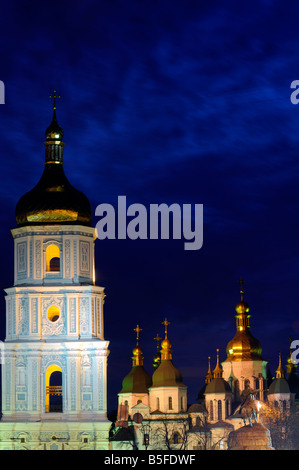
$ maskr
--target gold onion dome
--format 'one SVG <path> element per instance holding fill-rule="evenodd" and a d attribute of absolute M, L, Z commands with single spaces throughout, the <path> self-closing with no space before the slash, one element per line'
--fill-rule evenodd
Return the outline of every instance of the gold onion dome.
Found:
<path fill-rule="evenodd" d="M 172 360 L 172 356 L 171 343 L 167 336 L 167 327 L 170 323 L 165 319 L 163 323 L 161 323 L 165 325 L 165 337 L 161 344 L 161 363 L 155 371 L 152 377 L 152 387 L 177 386 L 186 387 L 183 383 L 183 378 L 181 372 L 173 365 Z"/>
<path fill-rule="evenodd" d="M 18 226 L 33 225 L 75 224 L 91 226 L 91 206 L 89 200 L 84 194 L 73 187 L 69 182 L 64 172 L 63 165 L 63 131 L 57 121 L 55 104 L 52 121 L 46 130 L 45 155 L 45 167 L 40 180 L 33 189 L 20 198 L 17 204 L 15 213 Z"/>
<path fill-rule="evenodd" d="M 236 326 L 237 332 L 233 339 L 228 343 L 226 348 L 227 356 L 226 362 L 233 361 L 262 360 L 261 354 L 262 350 L 261 344 L 251 333 L 249 320 L 251 315 L 249 313 L 249 307 L 248 303 L 244 302 L 243 295 L 244 294 L 242 286 L 244 282 L 241 278 L 240 282 L 241 286 L 241 301 L 237 303 L 235 310 L 236 310 Z"/>
<path fill-rule="evenodd" d="M 133 330 L 137 332 L 137 343 L 132 352 L 132 368 L 130 372 L 126 375 L 122 382 L 122 389 L 120 393 L 148 393 L 148 388 L 151 386 L 152 382 L 151 376 L 144 370 L 143 363 L 143 351 L 139 344 L 139 334 L 142 329 L 137 325 L 136 329 Z"/>

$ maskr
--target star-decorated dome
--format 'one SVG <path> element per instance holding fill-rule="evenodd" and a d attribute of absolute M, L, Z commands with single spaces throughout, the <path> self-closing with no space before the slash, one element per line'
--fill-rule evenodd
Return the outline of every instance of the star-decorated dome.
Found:
<path fill-rule="evenodd" d="M 81 192 L 73 187 L 69 182 L 64 172 L 63 165 L 63 131 L 57 122 L 55 101 L 56 95 L 54 95 L 54 109 L 52 121 L 46 130 L 45 134 L 46 138 L 45 147 L 45 167 L 40 180 L 33 189 L 20 198 L 17 204 L 15 213 L 18 226 L 35 225 L 74 224 L 91 226 L 91 206 L 87 197 Z"/>

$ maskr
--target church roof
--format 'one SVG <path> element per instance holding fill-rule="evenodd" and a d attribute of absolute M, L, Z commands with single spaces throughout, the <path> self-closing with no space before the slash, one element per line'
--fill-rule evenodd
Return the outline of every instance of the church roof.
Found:
<path fill-rule="evenodd" d="M 122 389 L 120 393 L 148 393 L 148 388 L 151 386 L 152 382 L 151 376 L 145 371 L 143 365 L 137 365 L 133 366 L 131 370 L 123 380 L 122 385 Z"/>
<path fill-rule="evenodd" d="M 286 393 L 290 393 L 290 388 L 288 383 L 286 379 L 284 378 L 276 378 L 271 384 L 268 391 L 268 395 L 271 394 L 277 394 Z"/>
<path fill-rule="evenodd" d="M 161 363 L 155 371 L 152 377 L 152 387 L 175 386 L 186 387 L 183 382 L 183 378 L 181 372 L 173 365 L 172 358 L 172 346 L 170 341 L 167 336 L 167 328 L 170 323 L 169 323 L 166 318 L 162 324 L 165 326 L 165 337 L 161 344 Z"/>
<path fill-rule="evenodd" d="M 231 388 L 229 384 L 225 379 L 221 378 L 213 378 L 211 382 L 207 384 L 205 390 L 204 394 L 223 393 L 232 393 Z"/>
<path fill-rule="evenodd" d="M 171 386 L 175 386 L 186 387 L 183 382 L 183 377 L 179 370 L 173 365 L 172 360 L 168 359 L 169 360 L 162 360 L 160 365 L 154 373 L 152 377 L 152 388 L 154 387 Z"/>

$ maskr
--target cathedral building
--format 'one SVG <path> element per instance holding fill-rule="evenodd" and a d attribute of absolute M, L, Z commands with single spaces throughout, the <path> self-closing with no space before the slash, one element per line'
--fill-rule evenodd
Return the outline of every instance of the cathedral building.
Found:
<path fill-rule="evenodd" d="M 280 357 L 275 379 L 269 384 L 267 362 L 262 356 L 261 343 L 251 334 L 249 306 L 244 300 L 243 283 L 240 279 L 241 298 L 236 307 L 236 334 L 227 344 L 226 358 L 222 362 L 217 348 L 215 368 L 211 370 L 210 358 L 204 386 L 200 391 L 196 403 L 188 405 L 187 387 L 179 370 L 173 363 L 173 351 L 168 330 L 170 323 L 166 318 L 162 323 L 164 327 L 164 338 L 156 337 L 158 347 L 154 360 L 154 371 L 150 375 L 144 368 L 139 325 L 135 328 L 136 344 L 132 353 L 132 368 L 124 378 L 118 396 L 118 416 L 113 430 L 107 418 L 107 361 L 109 344 L 104 335 L 104 288 L 96 285 L 94 249 L 96 230 L 92 225 L 91 206 L 86 196 L 72 186 L 65 175 L 63 161 L 63 132 L 56 118 L 56 93 L 52 121 L 46 131 L 44 171 L 38 184 L 19 200 L 16 207 L 16 227 L 11 230 L 14 243 L 14 284 L 5 290 L 6 312 L 6 331 L 1 371 L 2 383 L 2 415 L 0 423 L 0 450 L 34 450 L 179 449 L 226 448 L 229 433 L 243 426 L 241 405 L 245 391 L 254 390 L 260 406 L 272 404 L 286 413 L 299 401 L 299 387 L 296 367 L 289 356 L 285 372 Z"/>
<path fill-rule="evenodd" d="M 226 359 L 220 363 L 218 348 L 216 352 L 216 365 L 212 372 L 209 356 L 208 372 L 205 377 L 205 383 L 198 396 L 197 403 L 187 406 L 187 388 L 179 371 L 172 362 L 172 347 L 167 335 L 167 327 L 169 323 L 165 318 L 165 337 L 161 344 L 161 352 L 155 356 L 153 373 L 151 378 L 143 367 L 143 355 L 138 367 L 134 358 L 138 348 L 138 356 L 143 354 L 137 339 L 137 347 L 133 351 L 133 368 L 123 381 L 123 387 L 119 395 L 118 418 L 111 440 L 112 449 L 122 448 L 190 450 L 203 449 L 225 449 L 230 432 L 238 429 L 244 425 L 241 409 L 242 400 L 248 390 L 254 391 L 258 410 L 271 404 L 284 412 L 289 412 L 299 401 L 299 382 L 295 366 L 288 357 L 287 374 L 282 366 L 280 354 L 275 380 L 269 381 L 267 362 L 263 359 L 261 343 L 250 332 L 250 322 L 249 305 L 244 301 L 243 282 L 241 278 L 241 299 L 236 306 L 236 334 L 228 343 L 226 349 Z M 129 376 L 131 387 L 127 387 Z M 136 380 L 131 380 L 134 375 Z"/>
<path fill-rule="evenodd" d="M 56 111 L 56 94 L 54 94 L 54 109 L 52 121 L 46 131 L 44 171 L 38 184 L 20 199 L 16 207 L 16 227 L 11 230 L 14 242 L 14 285 L 6 289 L 6 334 L 4 346 L 4 362 L 2 366 L 2 418 L 0 422 L 0 449 L 56 450 L 79 449 L 107 449 L 110 423 L 106 418 L 108 341 L 104 337 L 103 321 L 104 289 L 95 284 L 94 246 L 96 232 L 92 225 L 90 204 L 86 196 L 72 186 L 65 175 L 63 163 L 63 131 L 57 122 Z"/>

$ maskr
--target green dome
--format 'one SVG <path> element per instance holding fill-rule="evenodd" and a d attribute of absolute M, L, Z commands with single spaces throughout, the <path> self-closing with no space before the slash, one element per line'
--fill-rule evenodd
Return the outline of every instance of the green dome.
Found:
<path fill-rule="evenodd" d="M 148 393 L 148 388 L 151 386 L 152 382 L 151 376 L 144 370 L 143 366 L 133 366 L 131 370 L 127 376 L 123 380 L 122 385 L 122 389 L 120 393 Z"/>
<path fill-rule="evenodd" d="M 179 370 L 174 366 L 171 360 L 162 360 L 161 363 L 154 373 L 152 378 L 153 382 L 152 387 L 173 386 L 178 386 L 187 387 L 183 383 L 183 379 L 181 374 Z"/>
<path fill-rule="evenodd" d="M 290 393 L 290 388 L 288 383 L 286 379 L 284 378 L 276 378 L 271 384 L 268 391 L 268 394 L 273 394 Z"/>

